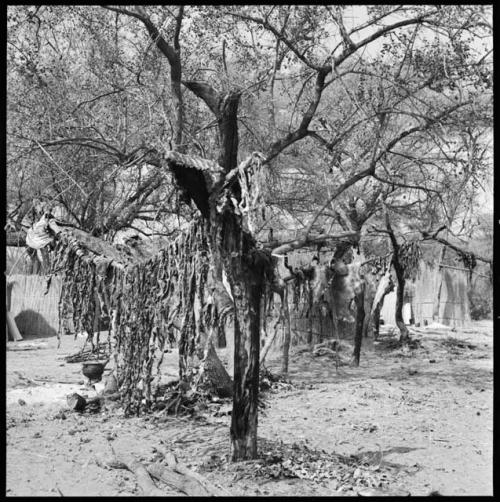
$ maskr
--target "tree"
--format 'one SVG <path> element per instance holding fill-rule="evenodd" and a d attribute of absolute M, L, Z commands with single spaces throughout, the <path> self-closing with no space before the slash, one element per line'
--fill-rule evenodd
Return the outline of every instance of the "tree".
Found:
<path fill-rule="evenodd" d="M 234 306 L 235 328 L 235 378 L 231 434 L 235 460 L 256 456 L 260 305 L 263 287 L 273 274 L 269 250 L 257 247 L 256 213 L 265 205 L 263 181 L 266 168 L 275 179 L 283 177 L 282 187 L 285 191 L 294 181 L 281 174 L 291 164 L 303 187 L 317 186 L 318 172 L 332 171 L 324 189 L 312 196 L 314 210 L 306 213 L 299 236 L 271 247 L 277 254 L 313 243 L 339 240 L 337 230 L 323 231 L 326 210 L 359 182 L 371 176 L 386 185 L 409 189 L 407 165 L 399 161 L 415 141 L 423 152 L 439 130 L 468 115 L 473 123 L 480 94 L 489 87 L 486 59 L 478 60 L 462 39 L 468 32 L 492 32 L 484 19 L 487 8 L 466 6 L 370 6 L 363 9 L 364 19 L 352 26 L 347 23 L 347 8 L 323 6 L 202 6 L 178 7 L 108 6 L 104 7 L 51 7 L 26 16 L 34 19 L 33 30 L 21 21 L 21 39 L 33 40 L 36 48 L 29 60 L 39 64 L 55 53 L 62 58 L 49 66 L 49 81 L 41 75 L 38 67 L 22 78 L 36 86 L 39 111 L 23 133 L 14 132 L 23 125 L 21 118 L 12 125 L 10 137 L 24 141 L 28 153 L 34 149 L 53 166 L 64 164 L 54 159 L 55 151 L 65 160 L 80 151 L 83 164 L 91 152 L 99 155 L 110 174 L 131 166 L 135 185 L 129 197 L 112 190 L 108 197 L 119 204 L 110 211 L 101 203 L 93 203 L 97 232 L 105 233 L 134 224 L 156 195 L 161 208 L 163 188 L 173 178 L 180 194 L 207 221 L 211 266 L 216 291 L 226 273 Z M 178 156 L 193 151 L 217 160 L 219 166 L 190 167 Z M 465 71 L 469 89 L 458 91 L 458 101 L 443 93 L 457 77 L 449 68 Z M 349 89 L 361 82 L 360 67 L 374 81 L 354 95 Z M 90 190 L 76 181 L 73 171 L 63 170 L 68 184 L 87 194 Z M 83 83 L 88 83 L 91 91 L 85 100 L 72 103 Z M 425 38 L 435 33 L 439 35 L 431 56 Z M 370 62 L 359 55 L 370 46 L 377 55 Z M 52 31 L 59 49 L 48 36 L 37 46 L 40 34 Z M 262 132 L 260 109 L 272 132 Z M 268 98 L 278 95 L 286 110 L 280 109 Z M 61 204 L 67 187 L 55 188 Z M 73 106 L 56 107 L 66 97 Z M 16 35 L 18 26 L 10 25 L 9 32 Z M 387 47 L 376 47 L 377 41 L 386 41 Z M 422 181 L 429 173 L 417 170 Z M 97 193 L 104 198 L 105 182 Z M 419 163 L 410 157 L 410 166 Z"/>

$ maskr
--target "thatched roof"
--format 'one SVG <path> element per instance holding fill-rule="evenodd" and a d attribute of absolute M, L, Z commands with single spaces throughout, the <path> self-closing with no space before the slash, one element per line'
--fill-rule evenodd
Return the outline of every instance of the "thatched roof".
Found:
<path fill-rule="evenodd" d="M 184 192 L 196 205 L 205 218 L 209 216 L 209 196 L 215 185 L 220 182 L 224 175 L 224 170 L 220 165 L 213 161 L 190 155 L 187 155 L 172 151 L 167 153 L 165 157 L 168 164 L 177 182 Z"/>

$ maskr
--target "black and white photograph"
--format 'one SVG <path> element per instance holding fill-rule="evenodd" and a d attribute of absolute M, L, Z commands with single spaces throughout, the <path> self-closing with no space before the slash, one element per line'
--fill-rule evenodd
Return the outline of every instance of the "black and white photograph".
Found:
<path fill-rule="evenodd" d="M 322 497 L 493 496 L 493 284 L 494 205 L 493 184 L 493 4 L 472 4 L 96 5 L 61 4 L 5 6 L 6 155 L 4 236 L 6 309 L 5 396 L 5 497 Z"/>

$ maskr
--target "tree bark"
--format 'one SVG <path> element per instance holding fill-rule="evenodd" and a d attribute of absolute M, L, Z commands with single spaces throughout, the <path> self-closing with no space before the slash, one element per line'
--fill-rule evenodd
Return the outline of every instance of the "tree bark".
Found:
<path fill-rule="evenodd" d="M 444 259 L 446 252 L 446 247 L 447 246 L 443 245 L 441 250 L 440 257 L 437 268 L 437 275 L 439 283 L 437 285 L 433 308 L 433 321 L 438 322 L 439 320 L 439 315 L 441 295 L 442 285 L 443 279 L 441 273 L 441 265 Z"/>
<path fill-rule="evenodd" d="M 233 169 L 237 164 L 237 159 L 239 140 L 238 136 L 237 117 L 239 102 L 241 94 L 237 91 L 224 96 L 219 105 L 219 114 L 217 117 L 218 122 L 221 148 L 220 154 L 217 162 L 226 169 Z"/>
<path fill-rule="evenodd" d="M 403 275 L 403 271 L 399 267 L 396 270 L 397 282 L 397 286 L 396 307 L 395 318 L 396 324 L 400 331 L 400 341 L 402 345 L 407 345 L 409 341 L 409 332 L 405 325 L 402 313 L 403 309 L 404 301 L 404 296 L 405 280 Z"/>
<path fill-rule="evenodd" d="M 374 340 L 377 340 L 379 335 L 380 318 L 381 308 L 382 308 L 385 296 L 394 289 L 394 285 L 392 281 L 391 271 L 389 266 L 384 275 L 378 284 L 376 293 L 373 301 L 371 310 L 370 315 L 370 322 L 372 323 L 373 331 L 373 336 Z"/>
<path fill-rule="evenodd" d="M 282 365 L 281 371 L 285 376 L 288 372 L 289 356 L 289 351 L 291 339 L 290 318 L 288 304 L 288 290 L 285 286 L 282 302 L 282 305 L 284 321 L 284 328 L 285 334 L 283 346 Z"/>
<path fill-rule="evenodd" d="M 381 302 L 379 305 L 377 305 L 370 315 L 373 329 L 373 339 L 376 340 L 378 339 L 380 332 L 380 316 L 382 304 Z"/>
<path fill-rule="evenodd" d="M 364 300 L 365 294 L 365 286 L 363 285 L 360 292 L 356 294 L 354 299 L 356 306 L 356 322 L 355 331 L 354 346 L 352 364 L 354 366 L 359 366 L 361 346 L 362 345 L 363 331 L 365 316 Z"/>
<path fill-rule="evenodd" d="M 403 345 L 407 345 L 410 339 L 409 332 L 405 325 L 402 312 L 403 308 L 404 300 L 405 279 L 404 274 L 404 268 L 399 259 L 399 254 L 400 248 L 393 230 L 390 224 L 388 213 L 385 211 L 386 226 L 387 228 L 393 249 L 392 265 L 395 271 L 397 280 L 397 286 L 396 305 L 395 318 L 396 324 L 400 331 L 400 343 Z"/>
<path fill-rule="evenodd" d="M 147 467 L 149 474 L 153 477 L 162 481 L 168 485 L 173 487 L 189 496 L 226 496 L 231 494 L 226 490 L 215 486 L 202 476 L 195 472 L 189 469 L 182 463 L 178 461 L 174 454 L 168 452 L 165 456 L 168 467 L 159 463 L 152 464 Z"/>
<path fill-rule="evenodd" d="M 228 172 L 237 166 L 237 158 L 239 142 L 237 118 L 237 115 L 241 92 L 235 91 L 222 95 L 218 93 L 209 85 L 203 82 L 191 81 L 183 81 L 183 84 L 195 94 L 202 99 L 214 114 L 217 120 L 219 135 L 220 152 L 218 159 L 218 163 Z"/>
<path fill-rule="evenodd" d="M 259 257 L 264 253 L 257 250 L 254 239 L 243 230 L 241 219 L 229 206 L 220 214 L 217 209 L 220 193 L 217 189 L 210 194 L 211 250 L 213 254 L 214 266 L 214 274 L 217 282 L 222 282 L 222 270 L 226 272 L 234 303 L 234 364 L 232 421 L 231 425 L 232 457 L 235 461 L 255 458 L 257 454 L 257 403 L 259 387 L 260 317 L 261 300 L 264 286 L 264 273 L 267 267 Z M 231 92 L 222 96 L 206 83 L 189 81 L 182 83 L 203 100 L 215 115 L 219 126 L 220 153 L 218 161 L 227 174 L 237 166 L 238 142 L 238 133 L 237 114 L 241 92 Z M 237 201 L 242 197 L 237 183 L 230 188 Z"/>
<path fill-rule="evenodd" d="M 234 359 L 234 387 L 232 420 L 231 425 L 232 455 L 233 461 L 257 458 L 258 387 L 259 383 L 260 321 L 260 302 L 262 294 L 263 282 L 259 274 L 249 270 L 243 271 L 241 266 L 235 265 L 232 272 L 234 282 L 233 293 L 235 302 L 234 331 L 235 350 Z"/>

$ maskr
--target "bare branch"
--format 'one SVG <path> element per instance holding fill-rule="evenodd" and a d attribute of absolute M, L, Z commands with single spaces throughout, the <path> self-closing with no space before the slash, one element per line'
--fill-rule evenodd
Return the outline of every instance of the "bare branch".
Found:
<path fill-rule="evenodd" d="M 485 257 L 476 253 L 466 250 L 455 245 L 451 243 L 447 240 L 436 235 L 446 227 L 440 227 L 438 230 L 432 233 L 431 232 L 423 231 L 421 233 L 424 240 L 433 240 L 442 244 L 452 249 L 460 255 L 462 256 L 467 254 L 472 256 L 476 259 L 482 261 L 491 265 L 493 260 Z"/>
<path fill-rule="evenodd" d="M 138 19 L 143 23 L 152 39 L 158 48 L 168 59 L 171 65 L 177 64 L 178 56 L 175 50 L 161 35 L 157 27 L 153 23 L 147 15 L 143 7 L 141 6 L 136 6 L 136 10 L 131 10 L 104 5 L 103 8 Z M 177 23 L 178 28 L 180 31 L 180 22 L 182 19 L 182 13 L 180 12 Z"/>
<path fill-rule="evenodd" d="M 312 244 L 316 245 L 322 243 L 334 240 L 349 240 L 353 238 L 357 238 L 360 234 L 357 232 L 344 232 L 337 234 L 323 234 L 312 237 L 305 236 L 279 245 L 272 250 L 272 255 L 283 255 L 293 250 L 305 247 Z"/>
<path fill-rule="evenodd" d="M 327 73 L 323 71 L 319 71 L 316 78 L 315 89 L 313 99 L 303 116 L 300 124 L 298 128 L 284 137 L 272 143 L 268 148 L 266 154 L 266 162 L 269 162 L 286 148 L 292 144 L 308 135 L 308 127 L 312 120 L 317 110 L 325 85 L 325 80 Z"/>
<path fill-rule="evenodd" d="M 179 52 L 180 48 L 179 39 L 181 28 L 184 11 L 184 4 L 179 7 L 178 15 L 176 17 L 176 24 L 174 36 L 173 41 L 174 49 Z"/>
<path fill-rule="evenodd" d="M 83 101 L 78 104 L 72 111 L 72 114 L 76 112 L 81 106 L 91 103 L 108 96 L 119 93 L 124 92 L 125 89 L 121 88 L 116 90 L 105 93 L 98 96 L 89 100 Z"/>
<path fill-rule="evenodd" d="M 302 62 L 311 68 L 317 71 L 321 71 L 322 67 L 313 63 L 306 58 L 303 53 L 299 51 L 299 50 L 293 42 L 284 35 L 284 30 L 279 30 L 273 26 L 265 19 L 260 18 L 244 14 L 228 11 L 223 11 L 223 13 L 240 19 L 249 21 L 253 22 L 262 26 L 271 32 L 277 39 L 282 41 Z"/>
<path fill-rule="evenodd" d="M 333 60 L 336 67 L 343 62 L 355 52 L 362 47 L 374 41 L 388 33 L 402 27 L 421 23 L 428 18 L 440 11 L 439 7 L 428 12 L 412 18 L 403 20 L 384 27 L 378 30 L 371 35 L 356 43 L 350 46 L 345 48 L 343 52 Z M 332 71 L 332 66 L 328 65 L 324 67 L 325 70 Z"/>

